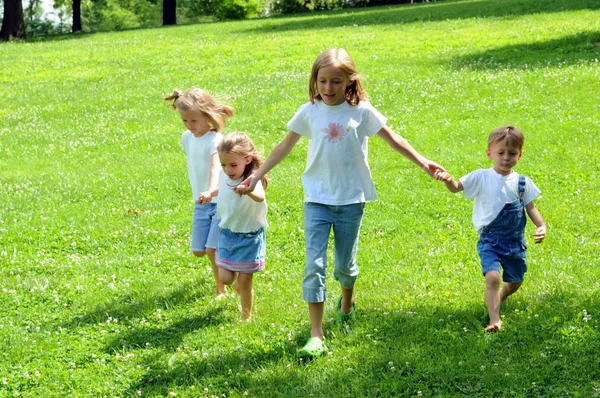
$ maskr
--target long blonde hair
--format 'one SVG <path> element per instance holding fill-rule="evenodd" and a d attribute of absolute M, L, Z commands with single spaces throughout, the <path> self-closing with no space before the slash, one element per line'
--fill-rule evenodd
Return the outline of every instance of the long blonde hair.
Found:
<path fill-rule="evenodd" d="M 251 157 L 251 162 L 246 165 L 242 178 L 242 182 L 245 179 L 262 165 L 262 158 L 252 141 L 246 133 L 240 132 L 235 132 L 225 135 L 217 147 L 217 151 L 221 153 L 231 153 L 244 158 Z M 266 191 L 269 180 L 268 175 L 265 174 L 261 179 L 262 186 Z"/>
<path fill-rule="evenodd" d="M 174 101 L 171 105 L 173 109 L 185 112 L 192 111 L 200 113 L 208 119 L 208 122 L 212 129 L 218 132 L 223 131 L 227 123 L 227 119 L 234 116 L 234 109 L 230 106 L 221 103 L 214 98 L 206 91 L 198 88 L 193 88 L 184 92 L 178 89 L 174 89 L 170 95 L 163 97 L 167 101 Z"/>
<path fill-rule="evenodd" d="M 321 53 L 317 58 L 313 64 L 311 74 L 309 81 L 309 97 L 312 104 L 317 100 L 323 100 L 318 91 L 317 80 L 319 70 L 326 67 L 334 66 L 345 72 L 350 83 L 346 89 L 346 101 L 351 105 L 358 105 L 360 101 L 367 101 L 367 93 L 363 88 L 356 67 L 352 58 L 346 50 L 341 48 L 333 48 Z"/>

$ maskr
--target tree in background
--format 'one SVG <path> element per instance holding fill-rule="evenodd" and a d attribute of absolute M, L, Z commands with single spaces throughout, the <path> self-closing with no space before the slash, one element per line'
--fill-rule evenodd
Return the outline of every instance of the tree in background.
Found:
<path fill-rule="evenodd" d="M 2 26 L 0 30 L 0 40 L 8 41 L 10 38 L 21 39 L 26 39 L 26 33 L 24 21 L 22 2 L 21 0 L 3 0 L 3 6 L 4 10 L 3 15 Z"/>
<path fill-rule="evenodd" d="M 176 4 L 176 0 L 163 0 L 163 25 L 175 25 L 177 22 L 176 12 L 177 8 Z"/>

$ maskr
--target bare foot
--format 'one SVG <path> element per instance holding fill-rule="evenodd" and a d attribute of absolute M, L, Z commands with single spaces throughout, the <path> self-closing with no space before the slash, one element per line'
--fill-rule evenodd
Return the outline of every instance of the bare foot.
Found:
<path fill-rule="evenodd" d="M 502 322 L 500 321 L 492 324 L 491 324 L 484 329 L 484 332 L 488 333 L 492 333 L 499 332 L 502 328 Z"/>

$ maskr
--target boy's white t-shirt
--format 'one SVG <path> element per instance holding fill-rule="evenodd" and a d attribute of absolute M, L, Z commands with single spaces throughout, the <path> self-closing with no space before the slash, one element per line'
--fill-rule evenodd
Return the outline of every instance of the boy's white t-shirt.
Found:
<path fill-rule="evenodd" d="M 261 202 L 256 202 L 247 195 L 240 196 L 233 190 L 243 179 L 231 180 L 225 173 L 221 172 L 219 179 L 219 203 L 217 207 L 217 214 L 220 219 L 219 227 L 228 229 L 233 232 L 238 233 L 247 233 L 256 231 L 263 227 L 268 227 L 266 216 L 267 212 L 267 204 L 266 199 Z M 264 190 L 261 181 L 258 181 L 255 190 Z"/>
<path fill-rule="evenodd" d="M 518 185 L 519 173 L 513 172 L 506 177 L 498 173 L 492 168 L 477 170 L 462 177 L 459 181 L 463 184 L 465 198 L 470 199 L 474 198 L 474 203 L 472 219 L 474 226 L 478 233 L 481 233 L 484 227 L 493 221 L 500 212 L 506 203 L 512 202 L 519 199 L 518 190 Z M 533 201 L 541 192 L 537 186 L 527 177 L 526 178 L 524 197 L 524 206 Z"/>
<path fill-rule="evenodd" d="M 368 138 L 378 133 L 385 125 L 387 119 L 382 115 L 368 102 L 361 102 L 355 107 L 346 102 L 333 107 L 317 100 L 314 104 L 308 103 L 302 105 L 287 125 L 290 130 L 309 139 L 307 163 L 302 178 L 304 190 L 304 201 L 332 205 L 344 205 L 376 200 L 377 198 L 368 163 Z"/>
<path fill-rule="evenodd" d="M 195 137 L 191 131 L 187 130 L 182 135 L 182 147 L 186 155 L 188 170 L 188 174 L 193 196 L 193 200 L 197 201 L 201 193 L 207 191 L 209 187 L 210 173 L 210 169 L 212 162 L 212 157 L 217 151 L 217 146 L 222 139 L 222 134 L 215 131 L 209 131 L 200 137 Z M 212 199 L 212 203 L 217 203 L 218 197 Z"/>

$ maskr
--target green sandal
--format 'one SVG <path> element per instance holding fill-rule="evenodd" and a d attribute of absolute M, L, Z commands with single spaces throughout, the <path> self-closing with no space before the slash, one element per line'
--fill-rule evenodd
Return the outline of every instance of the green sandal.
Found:
<path fill-rule="evenodd" d="M 341 310 L 342 296 L 340 296 L 336 308 L 336 322 L 341 325 L 345 324 L 352 320 L 356 319 L 355 309 L 355 305 L 353 302 L 352 307 L 352 308 L 350 312 L 346 314 L 342 313 Z"/>
<path fill-rule="evenodd" d="M 298 349 L 297 353 L 298 357 L 311 358 L 322 356 L 327 351 L 327 347 L 324 340 L 322 340 L 316 337 L 310 337 L 304 347 Z"/>

